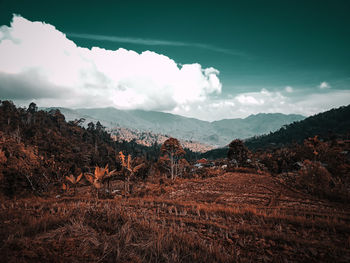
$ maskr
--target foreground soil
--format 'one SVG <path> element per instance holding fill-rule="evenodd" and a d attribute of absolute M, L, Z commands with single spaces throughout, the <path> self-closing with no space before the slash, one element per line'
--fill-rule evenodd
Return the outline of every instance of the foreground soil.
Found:
<path fill-rule="evenodd" d="M 163 184 L 147 182 L 135 185 L 133 194 L 127 197 L 120 195 L 96 198 L 94 191 L 88 186 L 78 188 L 75 194 L 73 192 L 58 196 L 15 199 L 2 199 L 0 207 L 0 257 L 2 262 L 207 262 L 350 262 L 350 206 L 342 203 L 334 203 L 307 195 L 284 185 L 268 174 L 226 173 L 220 176 L 204 179 L 178 179 L 174 182 L 166 180 Z M 115 191 L 124 187 L 121 182 L 113 182 L 112 187 Z"/>

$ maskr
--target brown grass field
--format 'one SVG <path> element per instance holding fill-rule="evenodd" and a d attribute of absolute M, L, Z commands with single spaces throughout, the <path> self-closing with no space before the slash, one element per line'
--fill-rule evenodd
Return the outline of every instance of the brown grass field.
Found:
<path fill-rule="evenodd" d="M 52 195 L 45 197 L 30 197 L 10 200 L 2 197 L 0 208 L 0 262 L 7 262 L 246 262 L 350 262 L 350 204 L 335 203 L 316 198 L 289 188 L 268 174 L 225 173 L 219 176 L 205 179 L 178 179 L 174 181 L 166 180 L 161 184 L 153 182 L 141 182 L 134 185 L 133 193 L 127 197 L 121 194 L 97 199 L 96 195 L 90 186 L 79 186 L 76 194 L 69 192 L 58 196 Z M 112 189 L 123 189 L 123 183 L 116 181 L 112 184 Z"/>

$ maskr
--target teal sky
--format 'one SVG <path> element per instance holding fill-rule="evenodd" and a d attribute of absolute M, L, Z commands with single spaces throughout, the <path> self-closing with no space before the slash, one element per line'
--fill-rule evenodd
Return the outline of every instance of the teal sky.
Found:
<path fill-rule="evenodd" d="M 138 52 L 149 50 L 166 56 L 181 64 L 199 63 L 203 68 L 212 67 L 220 71 L 219 77 L 222 84 L 222 94 L 211 95 L 211 101 L 229 100 L 240 94 L 259 93 L 263 89 L 273 92 L 279 92 L 290 99 L 290 103 L 306 96 L 316 96 L 327 93 L 332 101 L 332 93 L 336 94 L 334 101 L 326 105 L 313 105 L 314 109 L 305 110 L 305 115 L 343 104 L 346 99 L 350 102 L 349 92 L 350 86 L 350 1 L 192 1 L 6 1 L 0 0 L 0 25 L 10 25 L 13 13 L 18 14 L 31 21 L 40 21 L 53 25 L 79 46 L 90 48 L 94 46 L 114 50 L 120 47 Z M 327 83 L 326 88 L 320 88 L 322 82 Z M 212 115 L 215 120 L 221 117 Z"/>

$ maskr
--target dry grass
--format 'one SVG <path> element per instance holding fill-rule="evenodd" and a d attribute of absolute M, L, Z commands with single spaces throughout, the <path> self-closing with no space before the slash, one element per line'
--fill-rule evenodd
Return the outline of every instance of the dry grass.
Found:
<path fill-rule="evenodd" d="M 222 176 L 204 179 L 181 179 L 174 182 L 166 181 L 163 185 L 148 183 L 134 187 L 133 195 L 128 198 L 117 196 L 113 199 L 96 199 L 90 196 L 88 187 L 78 189 L 78 196 L 68 196 L 57 198 L 32 198 L 16 200 L 2 200 L 0 208 L 0 253 L 3 262 L 93 262 L 292 262 L 350 262 L 350 211 L 349 206 L 318 199 L 285 188 L 268 175 L 228 173 Z"/>

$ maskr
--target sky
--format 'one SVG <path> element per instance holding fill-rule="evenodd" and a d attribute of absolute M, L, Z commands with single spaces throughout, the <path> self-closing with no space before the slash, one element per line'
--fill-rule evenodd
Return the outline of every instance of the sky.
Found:
<path fill-rule="evenodd" d="M 250 1 L 102 1 L 14 1 L 0 0 L 0 99 L 9 99 L 20 105 L 27 105 L 33 100 L 39 107 L 58 106 L 76 108 L 115 107 L 121 109 L 141 109 L 167 112 L 210 121 L 228 118 L 240 118 L 259 113 L 275 113 L 311 115 L 333 108 L 350 104 L 350 1 L 325 0 L 319 1 Z"/>

